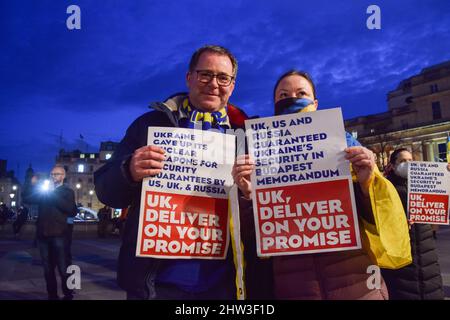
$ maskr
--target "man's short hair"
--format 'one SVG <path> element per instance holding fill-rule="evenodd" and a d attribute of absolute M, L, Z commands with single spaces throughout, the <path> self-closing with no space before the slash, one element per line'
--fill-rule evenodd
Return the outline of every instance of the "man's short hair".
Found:
<path fill-rule="evenodd" d="M 199 59 L 202 53 L 207 52 L 215 53 L 219 55 L 224 55 L 228 57 L 231 61 L 233 69 L 233 76 L 236 77 L 238 68 L 238 64 L 236 59 L 232 53 L 227 49 L 221 46 L 213 45 L 206 45 L 196 50 L 192 56 L 189 65 L 189 72 L 194 72 L 197 65 Z"/>
<path fill-rule="evenodd" d="M 57 164 L 52 168 L 52 170 L 56 168 L 63 169 L 61 170 L 65 173 L 63 174 L 66 174 L 66 171 L 63 165 Z"/>

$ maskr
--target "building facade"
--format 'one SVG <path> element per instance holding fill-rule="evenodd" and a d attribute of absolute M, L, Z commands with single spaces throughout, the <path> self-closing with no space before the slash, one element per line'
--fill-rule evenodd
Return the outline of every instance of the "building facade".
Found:
<path fill-rule="evenodd" d="M 450 60 L 444 63 L 423 69 L 420 73 L 400 82 L 396 89 L 387 94 L 388 108 L 387 112 L 349 119 L 345 121 L 346 130 L 351 133 L 365 146 L 372 150 L 376 154 L 378 166 L 382 169 L 387 163 L 390 155 L 397 147 L 406 147 L 414 154 L 414 160 L 443 162 L 447 162 L 447 143 L 450 132 Z"/>
<path fill-rule="evenodd" d="M 22 190 L 21 185 L 18 180 L 15 176 L 13 171 L 7 171 L 7 160 L 0 160 L 0 204 L 4 204 L 9 207 L 13 209 L 21 205 L 21 192 Z"/>

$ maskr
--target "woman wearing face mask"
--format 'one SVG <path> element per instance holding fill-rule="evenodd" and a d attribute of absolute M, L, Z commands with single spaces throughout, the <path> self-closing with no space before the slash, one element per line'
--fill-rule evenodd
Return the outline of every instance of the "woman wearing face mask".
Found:
<path fill-rule="evenodd" d="M 405 234 L 399 245 L 403 246 L 403 250 L 396 250 L 404 258 L 401 263 L 397 261 L 397 267 L 410 263 L 408 229 L 407 223 L 397 194 L 392 186 L 379 172 L 376 168 L 373 153 L 359 144 L 351 135 L 347 133 L 347 140 L 346 157 L 351 163 L 354 175 L 354 188 L 363 245 L 363 249 L 346 251 L 324 253 L 281 256 L 272 257 L 273 269 L 273 294 L 276 299 L 371 299 L 383 300 L 388 298 L 386 286 L 381 278 L 377 288 L 368 288 L 367 284 L 370 276 L 367 272 L 367 268 L 375 262 L 370 254 L 368 241 L 365 237 L 365 226 L 371 224 L 375 229 L 374 211 L 378 214 L 389 214 L 392 210 L 401 218 L 397 220 L 397 232 Z M 294 70 L 283 74 L 276 83 L 274 90 L 275 116 L 290 113 L 315 111 L 318 106 L 314 84 L 308 74 Z M 255 165 L 248 154 L 238 157 L 232 173 L 234 179 L 244 198 L 251 199 L 252 188 L 250 177 Z M 373 199 L 373 194 L 378 192 L 388 210 Z M 397 207 L 390 207 L 390 203 L 395 203 Z M 251 250 L 257 250 L 254 246 Z"/>
<path fill-rule="evenodd" d="M 392 270 L 382 269 L 382 273 L 388 288 L 390 299 L 397 300 L 435 300 L 444 298 L 442 280 L 436 247 L 431 225 L 423 224 L 412 224 L 410 227 L 410 235 L 413 263 L 407 266 L 397 270 Z M 391 169 L 387 176 L 397 190 L 406 211 L 407 206 L 407 192 L 408 162 L 413 161 L 412 154 L 405 148 L 401 148 L 394 151 L 390 158 L 390 165 Z"/>

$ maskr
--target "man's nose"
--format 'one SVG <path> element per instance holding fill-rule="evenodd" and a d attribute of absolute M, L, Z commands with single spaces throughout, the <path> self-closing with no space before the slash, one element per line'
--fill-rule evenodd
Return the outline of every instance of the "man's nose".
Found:
<path fill-rule="evenodd" d="M 217 77 L 213 77 L 211 80 L 210 82 L 209 80 L 208 86 L 215 89 L 219 87 L 218 81 Z"/>

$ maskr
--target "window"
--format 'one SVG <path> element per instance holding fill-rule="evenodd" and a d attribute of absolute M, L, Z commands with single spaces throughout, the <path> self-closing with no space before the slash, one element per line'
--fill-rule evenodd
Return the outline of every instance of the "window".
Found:
<path fill-rule="evenodd" d="M 401 120 L 401 125 L 402 129 L 408 129 L 409 125 L 408 126 L 408 121 L 406 120 Z"/>
<path fill-rule="evenodd" d="M 83 159 L 85 158 L 85 154 L 80 154 L 80 158 Z"/>
<path fill-rule="evenodd" d="M 435 93 L 438 92 L 438 85 L 436 84 L 432 84 L 434 85 L 430 85 L 430 87 L 431 93 Z"/>
<path fill-rule="evenodd" d="M 406 103 L 408 104 L 412 103 L 413 99 L 413 97 L 412 96 L 408 96 L 405 100 Z"/>
<path fill-rule="evenodd" d="M 375 129 L 370 129 L 370 133 L 375 133 Z"/>
<path fill-rule="evenodd" d="M 437 102 L 433 102 L 432 105 L 433 120 L 440 119 L 442 118 L 440 103 L 439 101 Z"/>
<path fill-rule="evenodd" d="M 442 162 L 447 162 L 447 148 L 446 143 L 440 143 L 442 144 L 438 144 L 438 153 L 439 161 Z"/>
<path fill-rule="evenodd" d="M 90 158 L 93 159 L 95 159 L 95 154 L 90 154 Z"/>
<path fill-rule="evenodd" d="M 83 173 L 84 171 L 84 164 L 79 164 L 78 166 L 78 170 L 77 170 L 79 173 Z"/>
<path fill-rule="evenodd" d="M 411 83 L 409 82 L 405 83 L 404 83 L 402 88 L 404 93 L 411 92 Z"/>
<path fill-rule="evenodd" d="M 112 155 L 109 153 L 108 152 L 105 156 L 106 161 L 107 160 L 110 159 Z"/>
<path fill-rule="evenodd" d="M 352 135 L 353 138 L 357 139 L 358 137 L 358 132 L 356 131 L 352 131 L 351 135 Z"/>

